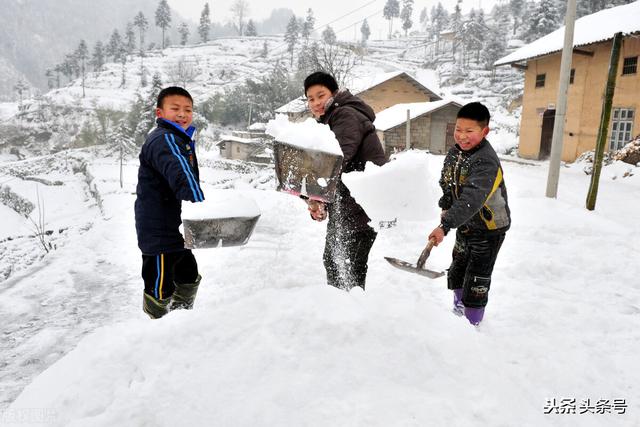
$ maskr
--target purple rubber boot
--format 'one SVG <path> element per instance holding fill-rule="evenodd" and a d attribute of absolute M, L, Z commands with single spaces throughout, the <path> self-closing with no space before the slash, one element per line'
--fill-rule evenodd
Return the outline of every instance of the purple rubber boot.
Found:
<path fill-rule="evenodd" d="M 459 289 L 454 289 L 453 291 L 454 295 L 453 304 L 453 313 L 457 315 L 458 316 L 463 316 L 464 314 L 464 310 L 465 308 L 463 302 L 462 304 L 462 299 L 463 289 L 461 288 Z"/>
<path fill-rule="evenodd" d="M 464 314 L 471 324 L 476 325 L 477 325 L 482 321 L 484 313 L 484 307 L 482 308 L 477 308 L 465 307 L 464 310 Z"/>

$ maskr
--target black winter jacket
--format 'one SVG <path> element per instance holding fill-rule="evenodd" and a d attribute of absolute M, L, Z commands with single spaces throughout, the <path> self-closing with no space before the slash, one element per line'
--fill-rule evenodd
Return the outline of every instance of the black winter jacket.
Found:
<path fill-rule="evenodd" d="M 476 147 L 469 151 L 463 151 L 457 144 L 449 150 L 446 156 L 439 183 L 443 191 L 443 195 L 439 202 L 439 206 L 446 211 L 442 218 L 442 224 L 446 232 L 453 228 L 459 228 L 463 233 L 488 235 L 506 231 L 511 223 L 507 192 L 499 159 L 490 143 L 485 139 Z"/>
<path fill-rule="evenodd" d="M 376 133 L 373 123 L 375 119 L 375 114 L 372 108 L 359 98 L 353 95 L 347 90 L 339 90 L 325 109 L 325 114 L 320 117 L 319 121 L 329 126 L 336 136 L 344 156 L 342 168 L 342 172 L 363 171 L 366 163 L 370 161 L 377 165 L 383 165 L 386 160 L 382 145 Z M 364 210 L 354 199 L 345 185 L 339 180 L 335 200 L 328 207 L 330 227 L 344 226 L 346 231 L 360 231 L 368 228 L 369 218 Z"/>
<path fill-rule="evenodd" d="M 135 217 L 138 245 L 144 255 L 150 255 L 184 250 L 184 240 L 178 229 L 181 223 L 181 201 L 202 202 L 204 197 L 199 181 L 199 172 L 195 149 L 195 144 L 192 138 L 195 128 L 191 127 L 185 131 L 179 125 L 164 119 L 157 119 L 157 126 L 148 136 L 142 147 L 139 158 L 140 164 L 138 174 L 137 197 L 135 203 Z"/>

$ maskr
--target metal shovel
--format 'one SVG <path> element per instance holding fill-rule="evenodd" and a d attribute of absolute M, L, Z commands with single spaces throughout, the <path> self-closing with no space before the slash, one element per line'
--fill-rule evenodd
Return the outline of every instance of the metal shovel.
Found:
<path fill-rule="evenodd" d="M 438 272 L 423 268 L 430 253 L 435 244 L 435 240 L 432 238 L 422 252 L 417 262 L 415 265 L 405 261 L 390 257 L 384 257 L 388 262 L 395 267 L 405 271 L 415 273 L 434 279 L 443 276 L 445 272 Z"/>

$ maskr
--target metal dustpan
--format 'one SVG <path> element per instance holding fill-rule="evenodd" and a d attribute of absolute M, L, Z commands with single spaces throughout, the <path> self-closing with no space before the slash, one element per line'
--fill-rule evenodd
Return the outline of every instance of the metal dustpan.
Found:
<path fill-rule="evenodd" d="M 388 262 L 395 267 L 405 271 L 415 273 L 434 279 L 442 276 L 446 273 L 429 270 L 424 268 L 426 261 L 430 254 L 431 250 L 435 244 L 435 240 L 430 240 L 422 252 L 416 264 L 415 265 L 405 261 L 390 257 L 384 257 Z"/>

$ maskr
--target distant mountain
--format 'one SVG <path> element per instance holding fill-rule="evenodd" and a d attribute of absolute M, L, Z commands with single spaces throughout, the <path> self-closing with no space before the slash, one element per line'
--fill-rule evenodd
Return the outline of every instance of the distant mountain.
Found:
<path fill-rule="evenodd" d="M 0 98 L 5 98 L 10 95 L 19 75 L 24 75 L 30 84 L 42 88 L 46 88 L 46 79 L 44 75 L 47 68 L 61 62 L 65 54 L 74 50 L 81 39 L 85 39 L 91 51 L 95 42 L 99 40 L 107 41 L 109 36 L 114 29 L 123 32 L 127 22 L 132 21 L 138 11 L 142 11 L 150 23 L 146 38 L 147 43 L 153 42 L 160 43 L 160 30 L 156 27 L 154 16 L 159 0 L 0 0 L 0 82 Z M 175 29 L 184 20 L 173 12 L 172 31 L 168 35 L 175 43 L 179 38 Z M 196 34 L 195 23 L 190 33 Z"/>

